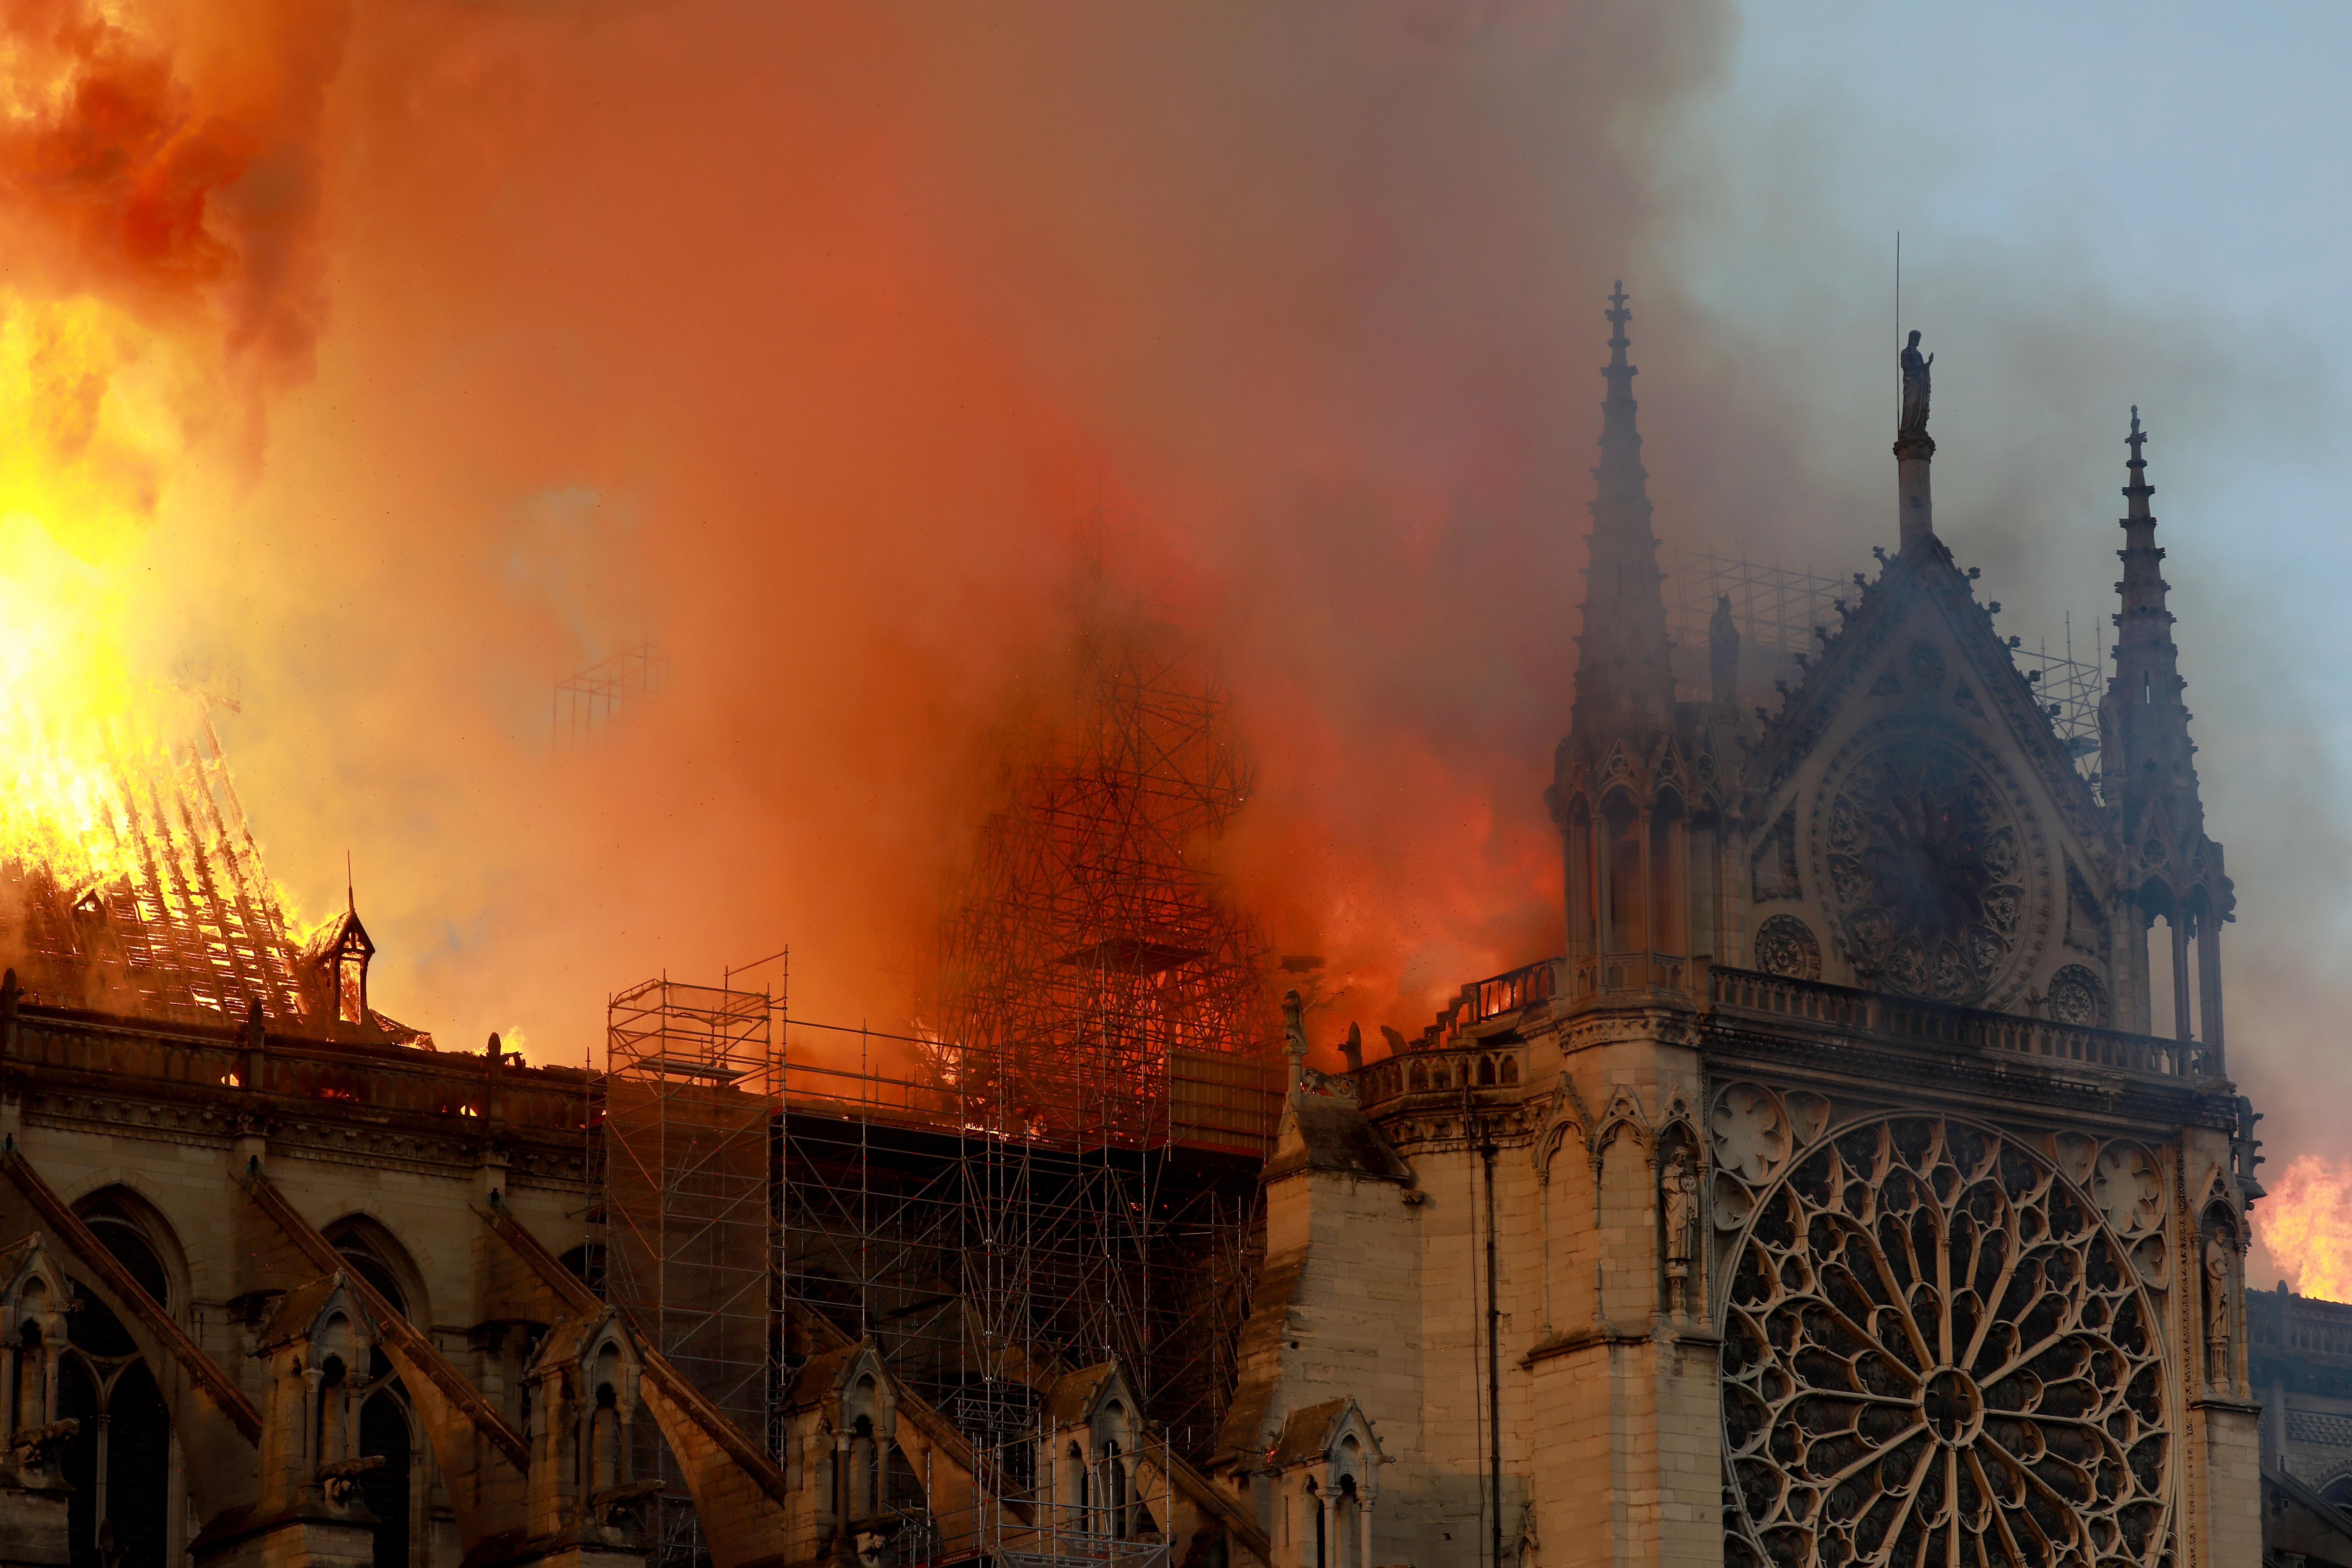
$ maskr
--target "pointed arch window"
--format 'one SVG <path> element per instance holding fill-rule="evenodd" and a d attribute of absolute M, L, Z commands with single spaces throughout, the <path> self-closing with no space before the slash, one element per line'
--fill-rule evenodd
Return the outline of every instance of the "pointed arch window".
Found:
<path fill-rule="evenodd" d="M 373 1542 L 373 1568 L 410 1568 L 412 1470 L 415 1447 L 411 1415 L 397 1382 L 372 1392 L 361 1410 L 359 1452 L 363 1456 L 381 1456 L 385 1463 L 361 1477 L 366 1508 L 379 1521 Z"/>

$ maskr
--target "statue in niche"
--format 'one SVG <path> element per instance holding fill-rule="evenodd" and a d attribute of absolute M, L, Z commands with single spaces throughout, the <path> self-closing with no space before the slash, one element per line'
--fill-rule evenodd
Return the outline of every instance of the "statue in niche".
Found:
<path fill-rule="evenodd" d="M 1680 1315 L 1689 1310 L 1688 1286 L 1692 1260 L 1696 1252 L 1698 1226 L 1698 1184 L 1688 1150 L 1678 1146 L 1674 1149 L 1660 1180 L 1665 1247 L 1665 1268 L 1668 1289 L 1668 1309 Z"/>
<path fill-rule="evenodd" d="M 1922 437 L 1926 436 L 1929 409 L 1932 353 L 1922 356 L 1919 348 L 1921 332 L 1914 329 L 1909 334 L 1908 343 L 1901 352 L 1902 392 L 1898 435 Z"/>
<path fill-rule="evenodd" d="M 2230 1284 L 2233 1248 L 2218 1230 L 2208 1237 L 2203 1252 L 2204 1298 L 2208 1357 L 2208 1382 L 2218 1384 L 2226 1384 L 2229 1377 L 2229 1353 L 2231 1332 Z"/>

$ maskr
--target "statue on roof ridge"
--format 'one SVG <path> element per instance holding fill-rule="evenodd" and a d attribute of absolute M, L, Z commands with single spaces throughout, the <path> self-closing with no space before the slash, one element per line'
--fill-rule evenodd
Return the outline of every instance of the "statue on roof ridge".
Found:
<path fill-rule="evenodd" d="M 1902 394 L 1898 431 L 1900 436 L 1925 436 L 1929 410 L 1932 353 L 1922 356 L 1919 348 L 1921 333 L 1917 329 L 1909 332 L 1908 343 L 1901 352 Z"/>

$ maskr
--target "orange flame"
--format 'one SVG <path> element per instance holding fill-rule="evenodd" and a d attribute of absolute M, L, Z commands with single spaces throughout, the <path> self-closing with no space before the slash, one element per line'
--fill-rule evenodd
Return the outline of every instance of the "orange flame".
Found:
<path fill-rule="evenodd" d="M 261 393 L 300 375 L 309 353 L 310 133 L 341 34 L 336 7 L 254 48 L 226 22 L 141 1 L 0 0 L 0 243 L 14 258 L 0 290 L 0 872 L 6 957 L 160 973 L 148 926 L 186 926 L 191 953 L 243 955 L 210 963 L 236 984 L 131 986 L 138 994 L 220 1010 L 257 989 L 254 952 L 290 951 L 283 893 L 261 873 L 201 700 L 171 687 L 149 590 L 171 574 L 153 546 L 173 479 L 229 447 L 256 450 Z M 70 931 L 44 921 L 36 905 L 73 910 Z"/>
<path fill-rule="evenodd" d="M 2308 1153 L 2294 1158 L 2281 1174 L 2268 1183 L 2269 1192 L 2254 1210 L 2255 1236 L 2294 1289 L 2303 1295 L 2339 1301 L 2352 1300 L 2352 1163 L 2339 1164 Z"/>
<path fill-rule="evenodd" d="M 163 337 L 138 345 L 136 324 L 110 304 L 89 296 L 47 301 L 0 288 L 0 426 L 29 432 L 29 439 L 0 445 L 0 866 L 43 872 L 72 898 L 99 888 L 184 883 L 190 868 L 157 864 L 202 856 L 217 816 L 191 773 L 212 751 L 200 702 L 173 689 L 143 656 L 137 584 L 153 570 L 144 552 L 162 474 L 186 456 L 168 381 L 170 361 L 184 358 Z"/>

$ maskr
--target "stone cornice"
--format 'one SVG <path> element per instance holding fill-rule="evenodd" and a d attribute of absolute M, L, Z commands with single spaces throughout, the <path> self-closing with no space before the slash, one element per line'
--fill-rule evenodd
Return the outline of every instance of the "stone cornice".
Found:
<path fill-rule="evenodd" d="M 2167 1080 L 2073 1063 L 2052 1063 L 2030 1056 L 1970 1048 L 1941 1050 L 1824 1030 L 1815 1033 L 1770 1026 L 1719 1015 L 1709 1028 L 1706 1054 L 1708 1072 L 1718 1077 L 1730 1070 L 1785 1078 L 1794 1075 L 1853 1094 L 1935 1096 L 1949 1106 L 1964 1103 L 1996 1117 L 2102 1121 L 2139 1130 L 2196 1126 L 2230 1133 L 2236 1130 L 2235 1086 L 2225 1079 Z"/>

